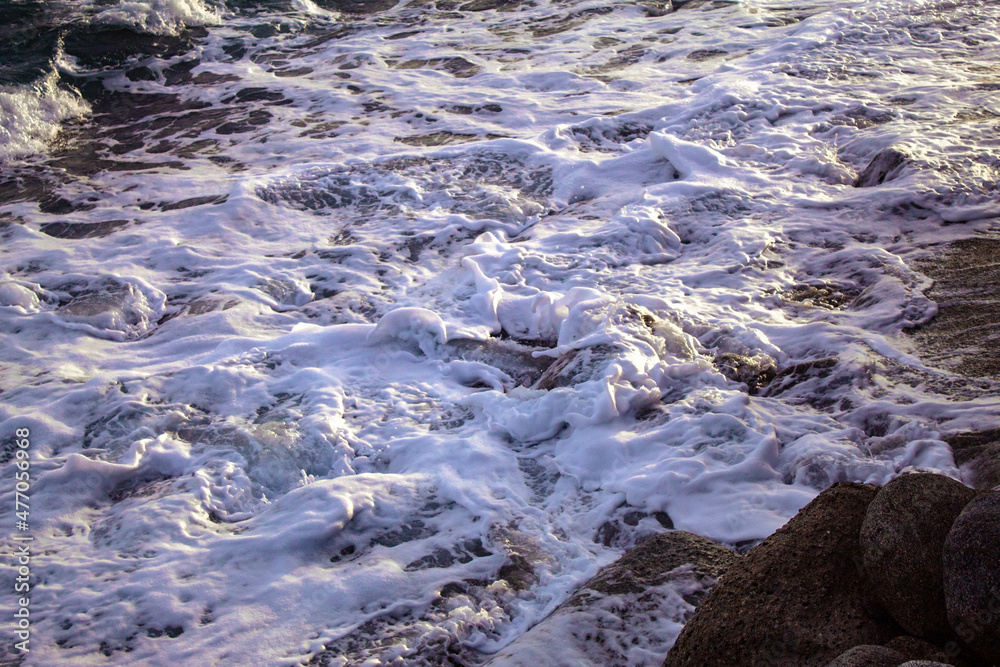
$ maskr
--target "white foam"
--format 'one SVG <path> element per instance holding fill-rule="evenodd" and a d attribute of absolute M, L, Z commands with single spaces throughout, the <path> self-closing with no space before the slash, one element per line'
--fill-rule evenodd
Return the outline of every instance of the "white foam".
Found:
<path fill-rule="evenodd" d="M 751 2 L 648 18 L 635 7 L 543 2 L 518 12 L 470 12 L 445 18 L 415 7 L 345 25 L 306 1 L 287 14 L 230 15 L 198 48 L 194 75 L 233 76 L 212 85 L 107 78 L 109 86 L 227 108 L 227 118 L 196 133 L 163 125 L 170 118 L 209 123 L 210 116 L 166 111 L 153 124 L 181 166 L 97 172 L 58 190 L 76 205 L 69 214 L 44 213 L 31 201 L 3 205 L 5 268 L 0 294 L 5 353 L 0 438 L 25 425 L 33 430 L 36 562 L 45 583 L 33 596 L 36 638 L 28 664 L 86 664 L 109 657 L 135 664 L 298 664 L 327 649 L 330 664 L 439 664 L 447 656 L 476 665 L 527 631 L 603 565 L 666 523 L 733 544 L 766 538 L 826 486 L 844 480 L 881 483 L 913 467 L 960 476 L 941 433 L 993 424 L 1000 414 L 996 393 L 920 362 L 900 333 L 935 313 L 913 261 L 920 247 L 988 229 L 997 202 L 985 145 L 992 140 L 986 74 L 965 67 L 991 44 L 992 5 L 922 4 L 950 21 L 939 42 L 920 41 L 927 28 L 908 3 L 886 0 L 767 7 Z M 104 10 L 103 19 L 162 34 L 215 20 L 205 4 L 126 3 Z M 667 592 L 656 642 L 633 652 L 635 663 L 659 664 L 688 609 Z M 904 147 L 911 160 L 880 187 L 850 186 L 874 155 L 889 146 Z M 105 238 L 55 239 L 42 223 L 85 223 L 130 220 Z M 727 357 L 780 372 L 761 394 L 722 373 Z M 843 295 L 839 308 L 795 299 L 805 285 Z M 162 161 L 165 154 L 135 150 L 120 158 Z M 551 635 L 542 640 L 558 655 L 573 655 Z M 268 124 L 248 125 L 249 113 L 268 114 Z M 970 100 L 958 119 L 955 98 Z"/>
<path fill-rule="evenodd" d="M 45 151 L 49 143 L 56 138 L 64 121 L 84 115 L 89 112 L 89 105 L 77 95 L 57 86 L 57 76 L 53 75 L 31 85 L 15 86 L 0 86 L 0 163 L 9 162 L 13 159 Z"/>
<path fill-rule="evenodd" d="M 172 35 L 187 27 L 216 25 L 222 20 L 216 9 L 208 5 L 202 0 L 153 0 L 145 1 L 121 0 L 109 8 L 103 9 L 92 17 L 92 21 L 98 24 L 127 26 L 142 32 L 161 35 Z"/>

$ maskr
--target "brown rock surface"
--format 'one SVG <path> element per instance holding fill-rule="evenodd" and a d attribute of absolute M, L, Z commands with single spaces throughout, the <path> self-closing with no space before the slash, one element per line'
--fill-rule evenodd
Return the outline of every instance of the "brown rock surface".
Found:
<path fill-rule="evenodd" d="M 938 304 L 939 310 L 935 318 L 913 334 L 922 354 L 930 361 L 967 376 L 1000 379 L 1000 291 L 996 290 L 1000 282 L 1000 238 L 988 238 L 979 237 L 959 241 L 950 245 L 934 260 L 920 263 L 920 269 L 936 282 L 926 295 Z"/>
<path fill-rule="evenodd" d="M 942 553 L 947 533 L 962 510 L 975 496 L 975 491 L 952 478 L 930 473 L 905 474 L 892 480 L 880 490 L 868 508 L 860 533 L 860 541 L 863 563 L 874 594 L 889 614 L 909 633 L 929 640 L 940 640 L 949 636 L 950 632 L 945 606 L 943 587 Z"/>
<path fill-rule="evenodd" d="M 899 633 L 897 625 L 880 614 L 866 595 L 867 586 L 860 567 L 861 555 L 858 538 L 868 505 L 876 495 L 876 486 L 843 482 L 824 491 L 784 526 L 741 559 L 723 576 L 681 633 L 667 657 L 665 667 L 732 667 L 778 666 L 823 667 L 849 649 L 862 644 L 880 644 Z"/>
<path fill-rule="evenodd" d="M 953 628 L 975 653 L 991 664 L 1000 664 L 1000 491 L 984 492 L 967 504 L 952 526 L 945 542 L 943 555 L 944 577 L 944 590 L 948 618 Z"/>

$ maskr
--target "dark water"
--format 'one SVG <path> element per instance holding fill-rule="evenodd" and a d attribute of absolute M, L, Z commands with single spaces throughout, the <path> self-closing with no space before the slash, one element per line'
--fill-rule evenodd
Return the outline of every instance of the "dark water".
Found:
<path fill-rule="evenodd" d="M 24 1 L 4 0 L 0 3 L 0 84 L 25 84 L 45 75 L 52 70 L 60 39 L 72 25 L 72 13 L 64 4 L 31 0 Z"/>

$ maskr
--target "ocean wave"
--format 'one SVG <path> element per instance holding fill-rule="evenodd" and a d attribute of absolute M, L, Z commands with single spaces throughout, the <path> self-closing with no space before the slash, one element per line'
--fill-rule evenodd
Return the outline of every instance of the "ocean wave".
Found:
<path fill-rule="evenodd" d="M 5 162 L 14 158 L 44 151 L 46 147 L 58 134 L 63 121 L 84 115 L 91 109 L 79 95 L 58 86 L 55 73 L 31 85 L 0 87 L 0 162 Z"/>
<path fill-rule="evenodd" d="M 94 24 L 124 26 L 146 33 L 161 35 L 175 35 L 185 28 L 220 24 L 221 19 L 219 13 L 200 0 L 154 0 L 147 2 L 125 1 L 102 11 L 93 17 Z"/>

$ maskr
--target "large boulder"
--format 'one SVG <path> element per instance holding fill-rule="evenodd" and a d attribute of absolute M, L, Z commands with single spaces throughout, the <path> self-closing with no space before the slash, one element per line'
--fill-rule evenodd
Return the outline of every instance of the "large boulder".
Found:
<path fill-rule="evenodd" d="M 697 535 L 681 531 L 673 531 L 651 537 L 599 572 L 559 608 L 495 656 L 488 664 L 494 667 L 574 667 L 614 665 L 656 665 L 710 587 L 740 557 L 735 552 Z"/>
<path fill-rule="evenodd" d="M 868 505 L 876 495 L 876 486 L 842 482 L 824 491 L 779 530 L 737 562 L 716 585 L 680 635 L 664 662 L 667 667 L 787 666 L 824 667 L 850 648 L 864 644 L 881 644 L 899 632 L 898 626 L 880 612 L 867 596 L 858 538 Z"/>
<path fill-rule="evenodd" d="M 1000 491 L 989 491 L 981 494 L 967 504 L 954 523 L 946 539 L 943 552 L 944 592 L 948 618 L 953 628 L 975 653 L 991 664 L 1000 664 Z"/>
<path fill-rule="evenodd" d="M 906 661 L 906 657 L 901 653 L 883 646 L 869 645 L 861 645 L 853 648 L 842 654 L 828 665 L 828 667 L 896 667 Z"/>
<path fill-rule="evenodd" d="M 944 640 L 950 633 L 944 600 L 942 557 L 945 539 L 953 523 L 963 509 L 975 496 L 975 491 L 951 478 L 929 472 L 899 476 L 883 487 L 869 506 L 859 534 L 863 564 L 874 594 L 889 614 L 909 633 L 930 640 Z"/>

